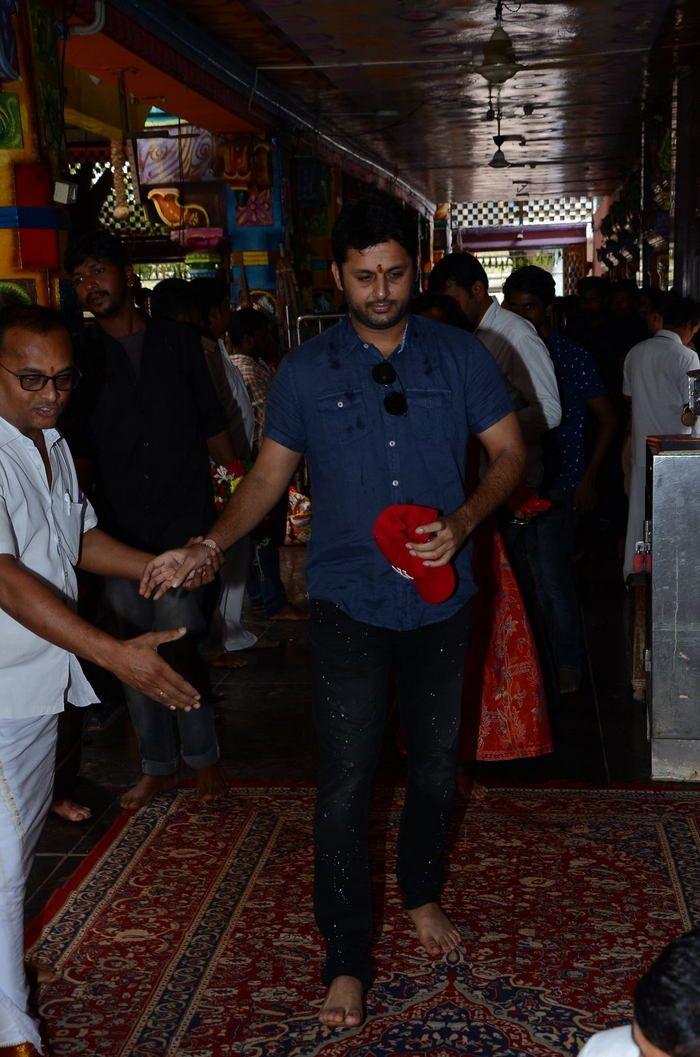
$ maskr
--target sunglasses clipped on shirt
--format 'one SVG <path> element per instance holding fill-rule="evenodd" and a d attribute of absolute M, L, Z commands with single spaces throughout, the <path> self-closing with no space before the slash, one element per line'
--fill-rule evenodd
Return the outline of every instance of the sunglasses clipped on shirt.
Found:
<path fill-rule="evenodd" d="M 397 380 L 403 391 L 391 390 L 384 398 L 384 407 L 388 414 L 395 416 L 402 416 L 407 414 L 408 406 L 407 399 L 401 382 L 392 364 L 385 361 L 372 367 L 372 377 L 375 382 L 383 386 L 392 386 Z"/>
<path fill-rule="evenodd" d="M 18 379 L 23 390 L 28 391 L 42 391 L 49 382 L 53 382 L 56 391 L 71 391 L 75 389 L 81 379 L 81 371 L 77 368 L 73 367 L 53 375 L 48 375 L 32 372 L 16 373 L 0 362 L 0 367 Z"/>

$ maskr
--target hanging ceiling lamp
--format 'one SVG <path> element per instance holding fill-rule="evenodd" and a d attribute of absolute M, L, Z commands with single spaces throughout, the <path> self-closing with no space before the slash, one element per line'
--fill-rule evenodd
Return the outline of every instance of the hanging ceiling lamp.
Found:
<path fill-rule="evenodd" d="M 512 40 L 502 25 L 503 4 L 502 0 L 497 0 L 495 17 L 497 24 L 489 40 L 484 47 L 483 63 L 475 68 L 487 81 L 492 86 L 500 86 L 513 77 L 523 68 L 516 60 L 515 51 Z"/>

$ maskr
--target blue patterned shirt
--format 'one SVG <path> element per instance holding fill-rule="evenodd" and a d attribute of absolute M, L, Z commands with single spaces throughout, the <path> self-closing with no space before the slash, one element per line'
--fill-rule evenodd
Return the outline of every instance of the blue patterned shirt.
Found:
<path fill-rule="evenodd" d="M 607 393 L 591 353 L 556 330 L 552 330 L 545 340 L 553 362 L 559 387 L 562 410 L 562 422 L 552 432 L 561 456 L 560 468 L 555 480 L 550 483 L 548 491 L 572 493 L 579 485 L 586 469 L 586 422 L 588 402 Z"/>
<path fill-rule="evenodd" d="M 389 387 L 373 381 L 372 368 L 384 360 L 374 345 L 363 343 L 348 318 L 286 355 L 275 377 L 268 401 L 265 436 L 307 457 L 312 486 L 313 520 L 307 572 L 309 597 L 336 603 L 356 621 L 403 631 L 448 619 L 476 593 L 471 568 L 471 544 L 467 544 L 454 560 L 459 585 L 451 598 L 439 606 L 422 602 L 412 583 L 396 573 L 376 545 L 372 532 L 377 515 L 394 503 L 413 503 L 438 508 L 441 513 L 452 513 L 466 502 L 466 451 L 470 433 L 482 433 L 513 410 L 503 379 L 489 351 L 472 335 L 428 319 L 411 316 L 402 347 L 387 359 L 394 366 L 398 379 Z M 391 388 L 405 393 L 408 413 L 394 417 L 385 410 L 384 399 Z"/>

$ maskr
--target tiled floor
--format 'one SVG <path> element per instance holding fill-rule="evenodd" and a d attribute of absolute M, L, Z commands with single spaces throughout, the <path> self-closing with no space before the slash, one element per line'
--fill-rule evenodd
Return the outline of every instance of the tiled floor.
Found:
<path fill-rule="evenodd" d="M 601 785 L 611 782 L 646 781 L 650 772 L 644 706 L 633 701 L 626 674 L 625 595 L 623 587 L 596 583 L 583 598 L 591 668 L 581 693 L 563 698 L 551 714 L 557 751 L 551 756 L 537 760 L 480 765 L 478 777 L 485 782 L 529 783 L 559 779 Z M 251 625 L 256 631 L 281 642 L 279 649 L 251 652 L 247 669 L 239 671 L 212 670 L 214 690 L 221 696 L 217 704 L 219 737 L 225 769 L 232 778 L 245 781 L 314 782 L 315 745 L 311 722 L 308 625 L 292 622 Z M 118 793 L 138 776 L 138 763 L 124 713 L 104 729 L 86 732 L 82 778 L 75 796 L 93 809 L 93 821 L 75 826 L 51 815 L 43 835 L 29 884 L 27 914 L 30 919 L 100 838 L 118 814 Z M 404 764 L 391 737 L 387 739 L 381 771 L 384 777 L 400 777 Z M 287 573 L 292 597 L 298 598 L 303 588 L 293 555 Z"/>

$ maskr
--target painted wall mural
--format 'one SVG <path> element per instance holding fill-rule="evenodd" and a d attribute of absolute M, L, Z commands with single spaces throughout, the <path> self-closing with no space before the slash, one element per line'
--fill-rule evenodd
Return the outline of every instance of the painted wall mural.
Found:
<path fill-rule="evenodd" d="M 0 149 L 21 149 L 23 145 L 23 132 L 22 127 L 19 94 L 11 92 L 2 92 L 0 96 Z"/>
<path fill-rule="evenodd" d="M 214 138 L 210 132 L 190 126 L 181 126 L 177 132 L 174 128 L 172 135 L 160 137 L 138 137 L 137 142 L 137 153 L 140 184 L 148 186 L 166 186 L 172 183 L 210 181 L 218 178 L 214 168 L 215 149 Z"/>

